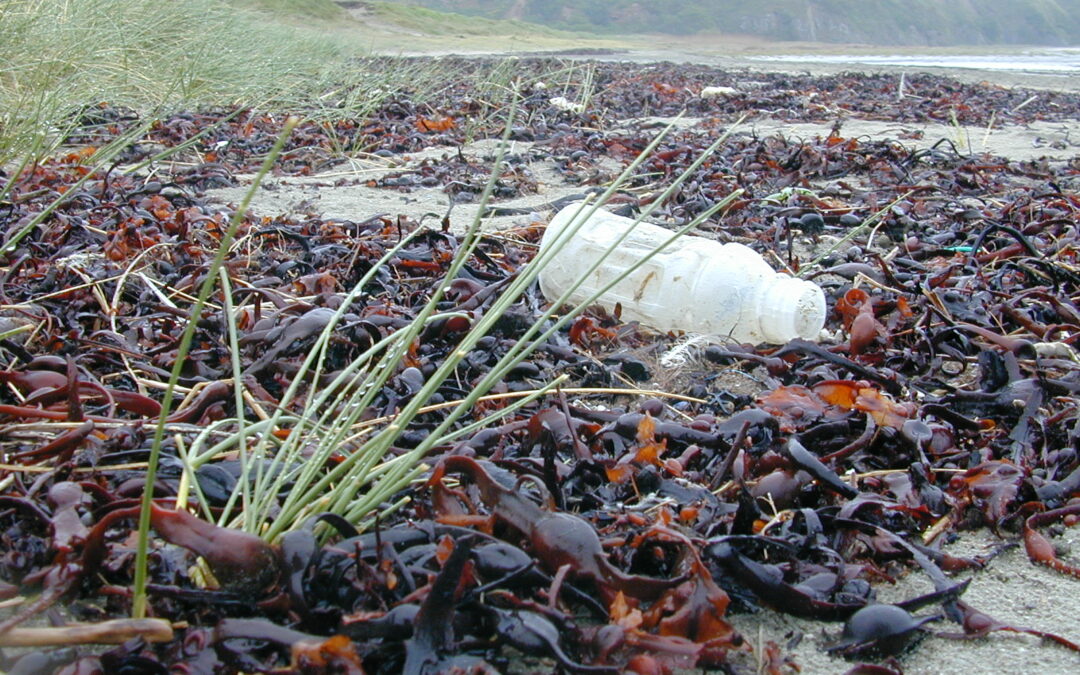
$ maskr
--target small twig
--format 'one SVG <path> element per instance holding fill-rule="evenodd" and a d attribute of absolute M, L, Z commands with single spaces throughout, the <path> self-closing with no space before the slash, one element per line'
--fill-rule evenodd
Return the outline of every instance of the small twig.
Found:
<path fill-rule="evenodd" d="M 940 518 L 929 528 L 923 533 L 922 538 L 923 544 L 929 545 L 941 534 L 949 529 L 953 525 L 952 514 L 946 514 Z"/>
<path fill-rule="evenodd" d="M 985 151 L 987 150 L 988 142 L 992 131 L 996 116 L 996 110 L 991 112 L 991 114 L 982 143 L 983 149 Z"/>
<path fill-rule="evenodd" d="M 121 644 L 135 638 L 141 638 L 147 642 L 168 642 L 174 639 L 171 622 L 161 619 L 116 619 L 94 624 L 71 624 L 59 627 L 15 627 L 0 636 L 0 647 L 40 647 L 83 644 Z"/>
<path fill-rule="evenodd" d="M 745 443 L 750 426 L 750 421 L 745 421 L 736 434 L 729 449 L 716 473 L 710 482 L 710 489 L 714 491 L 718 489 L 721 483 L 726 477 L 733 465 L 739 451 Z"/>
<path fill-rule="evenodd" d="M 1033 95 L 1012 109 L 1010 112 L 1017 112 L 1036 100 L 1037 100 L 1038 96 L 1037 94 L 1033 94 Z"/>

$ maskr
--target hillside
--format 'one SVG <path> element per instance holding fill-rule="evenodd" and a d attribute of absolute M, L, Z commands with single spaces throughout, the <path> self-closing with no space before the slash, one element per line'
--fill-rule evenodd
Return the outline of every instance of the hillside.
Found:
<path fill-rule="evenodd" d="M 777 40 L 905 45 L 978 45 L 995 44 L 1072 45 L 1080 42 L 1080 15 L 1068 0 L 854 0 L 760 0 L 751 4 L 740 0 L 653 0 L 645 3 L 639 0 L 395 0 L 400 3 L 489 18 L 518 19 L 563 29 L 626 33 L 654 32 L 684 34 L 708 31 L 746 34 Z"/>
<path fill-rule="evenodd" d="M 298 20 L 320 19 L 325 20 L 341 20 L 347 13 L 333 0 L 227 0 L 236 6 L 248 9 L 255 9 L 274 14 L 279 18 Z"/>

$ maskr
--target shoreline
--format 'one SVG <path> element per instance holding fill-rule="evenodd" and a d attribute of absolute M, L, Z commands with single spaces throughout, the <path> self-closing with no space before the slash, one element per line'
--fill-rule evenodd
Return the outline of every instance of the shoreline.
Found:
<path fill-rule="evenodd" d="M 632 36 L 628 38 L 601 38 L 583 42 L 574 47 L 528 45 L 519 49 L 494 49 L 461 39 L 458 49 L 445 44 L 435 47 L 383 53 L 414 57 L 460 56 L 465 58 L 478 57 L 550 57 L 608 62 L 663 63 L 705 65 L 733 71 L 789 73 L 825 76 L 848 72 L 876 74 L 889 73 L 924 73 L 952 78 L 965 83 L 988 83 L 1004 87 L 1079 93 L 1080 89 L 1080 70 L 1057 73 L 924 64 L 867 63 L 860 58 L 893 56 L 900 58 L 931 57 L 985 57 L 1006 59 L 1042 49 L 1076 49 L 1080 52 L 1080 47 L 1052 48 L 1035 46 L 981 47 L 878 47 L 854 44 L 767 42 L 746 36 L 691 36 L 676 43 L 671 36 Z M 814 57 L 837 58 L 837 61 L 818 61 Z M 852 61 L 838 60 L 850 56 Z"/>
<path fill-rule="evenodd" d="M 662 61 L 708 65 L 729 70 L 744 70 L 750 72 L 770 72 L 808 74 L 814 76 L 825 76 L 848 72 L 876 74 L 923 73 L 955 79 L 961 82 L 974 84 L 985 83 L 1012 88 L 1023 88 L 1064 92 L 1080 92 L 1080 73 L 1051 74 L 1020 71 L 1010 71 L 950 66 L 876 64 L 860 62 L 837 62 L 765 60 L 759 57 L 768 55 L 738 55 L 678 50 L 665 51 L 630 51 L 623 55 L 597 56 L 596 60 L 629 61 L 643 63 Z"/>

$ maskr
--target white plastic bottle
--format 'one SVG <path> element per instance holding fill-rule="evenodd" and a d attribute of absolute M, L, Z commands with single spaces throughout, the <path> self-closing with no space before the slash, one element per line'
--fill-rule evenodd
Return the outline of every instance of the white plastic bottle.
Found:
<path fill-rule="evenodd" d="M 662 331 L 680 331 L 730 337 L 739 342 L 780 344 L 797 337 L 816 339 L 824 324 L 826 309 L 824 294 L 816 284 L 776 272 L 754 250 L 737 243 L 724 243 L 685 234 L 603 294 L 596 302 L 610 311 L 620 302 L 623 321 L 636 321 Z M 598 208 L 541 271 L 539 281 L 545 297 L 553 302 L 588 270 L 634 222 Z M 584 300 L 653 251 L 673 234 L 671 230 L 641 222 L 578 287 L 568 302 L 575 304 Z M 549 222 L 541 243 L 541 252 L 548 250 L 561 232 L 572 224 L 579 211 L 583 219 L 591 208 L 578 203 L 565 207 Z"/>

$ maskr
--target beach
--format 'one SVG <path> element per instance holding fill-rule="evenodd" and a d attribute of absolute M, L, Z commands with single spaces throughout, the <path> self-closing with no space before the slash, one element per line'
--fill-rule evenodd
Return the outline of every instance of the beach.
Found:
<path fill-rule="evenodd" d="M 42 601 L 19 599 L 7 611 L 42 615 L 51 604 L 84 621 L 130 616 L 136 497 L 147 490 L 149 431 L 160 416 L 151 522 L 148 610 L 177 632 L 79 658 L 197 664 L 208 671 L 280 672 L 308 660 L 357 672 L 469 670 L 626 672 L 861 673 L 1073 672 L 1080 664 L 1080 613 L 1076 612 L 1076 434 L 1080 433 L 1077 190 L 1080 185 L 1080 80 L 1067 52 L 906 51 L 641 36 L 554 53 L 436 46 L 408 58 L 356 60 L 361 69 L 447 74 L 435 87 L 393 89 L 354 116 L 317 115 L 326 109 L 190 108 L 141 122 L 137 112 L 103 102 L 72 123 L 62 153 L 34 164 L 3 194 L 11 257 L 3 279 L 10 359 L 4 561 L 11 583 L 43 586 Z M 602 197 L 606 209 L 756 251 L 772 270 L 813 281 L 828 304 L 823 326 L 779 345 L 659 330 L 623 318 L 623 300 L 572 307 L 539 289 L 544 227 L 559 208 Z M 830 655 L 846 620 L 871 603 L 910 603 L 918 628 L 905 648 L 892 650 L 885 626 L 865 639 L 889 654 Z M 113 164 L 88 168 L 84 159 L 132 129 Z M 685 316 L 709 309 L 713 295 L 671 292 Z M 758 321 L 769 306 L 747 295 L 739 321 Z M 320 103 L 371 89 L 328 88 Z M 178 384 L 172 412 L 155 399 Z M 267 450 L 267 461 L 249 466 L 247 453 Z"/>

